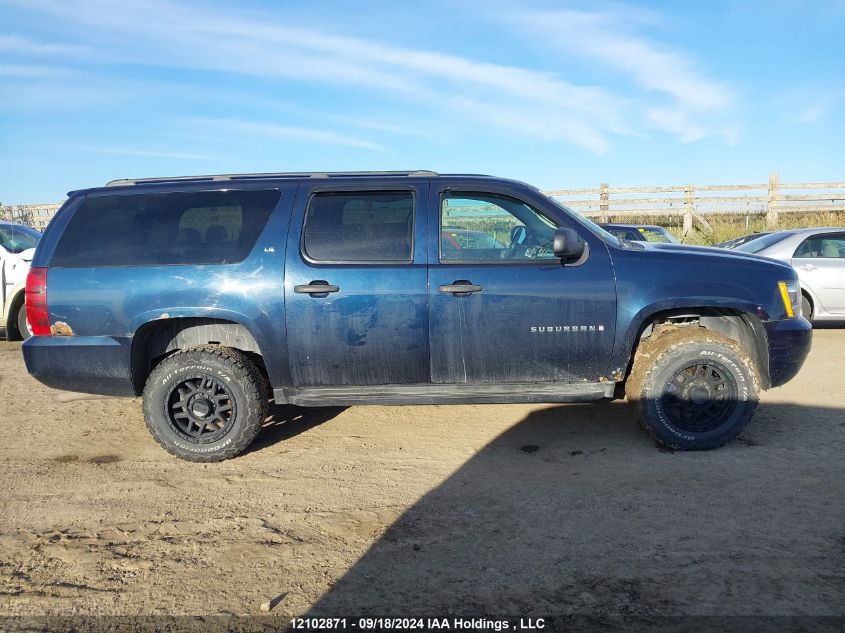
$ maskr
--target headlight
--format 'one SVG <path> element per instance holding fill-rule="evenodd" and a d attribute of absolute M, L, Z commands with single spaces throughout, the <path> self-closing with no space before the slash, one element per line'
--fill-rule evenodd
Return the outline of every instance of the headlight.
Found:
<path fill-rule="evenodd" d="M 796 279 L 791 281 L 780 281 L 778 284 L 785 311 L 788 318 L 801 317 L 801 299 L 800 284 Z"/>

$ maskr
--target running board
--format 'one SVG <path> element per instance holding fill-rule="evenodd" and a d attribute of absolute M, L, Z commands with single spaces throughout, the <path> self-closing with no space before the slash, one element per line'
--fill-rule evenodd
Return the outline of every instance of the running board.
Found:
<path fill-rule="evenodd" d="M 303 406 L 349 406 L 370 404 L 393 405 L 420 404 L 541 403 L 589 402 L 613 397 L 616 382 L 602 382 L 598 383 L 519 383 L 497 384 L 448 384 L 371 385 L 357 386 L 326 386 L 274 389 L 274 397 L 277 404 L 288 403 Z"/>

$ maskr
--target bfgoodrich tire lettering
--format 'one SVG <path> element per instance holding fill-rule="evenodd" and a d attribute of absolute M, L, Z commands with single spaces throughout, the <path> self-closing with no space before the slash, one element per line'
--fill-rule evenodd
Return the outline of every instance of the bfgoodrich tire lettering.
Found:
<path fill-rule="evenodd" d="M 758 373 L 751 360 L 736 342 L 710 330 L 698 327 L 683 327 L 653 334 L 651 338 L 643 343 L 638 351 L 627 387 L 627 398 L 634 408 L 640 423 L 657 443 L 674 449 L 695 450 L 716 448 L 735 438 L 749 422 L 757 405 Z"/>
<path fill-rule="evenodd" d="M 240 351 L 218 346 L 205 346 L 175 353 L 160 363 L 148 377 L 143 394 L 143 408 L 148 429 L 156 441 L 171 454 L 190 461 L 213 462 L 231 458 L 243 451 L 254 439 L 267 415 L 268 399 L 265 379 L 256 366 Z"/>

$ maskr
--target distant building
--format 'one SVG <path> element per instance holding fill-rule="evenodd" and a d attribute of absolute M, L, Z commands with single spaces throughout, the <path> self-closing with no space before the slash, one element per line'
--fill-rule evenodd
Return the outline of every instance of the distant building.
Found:
<path fill-rule="evenodd" d="M 0 219 L 7 221 L 21 223 L 32 227 L 40 231 L 44 230 L 52 218 L 61 206 L 62 203 L 45 203 L 47 204 L 4 205 L 0 214 Z"/>

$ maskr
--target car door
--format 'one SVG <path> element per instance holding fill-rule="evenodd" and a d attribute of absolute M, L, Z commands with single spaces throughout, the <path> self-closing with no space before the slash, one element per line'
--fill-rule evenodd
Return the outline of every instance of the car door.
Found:
<path fill-rule="evenodd" d="M 440 179 L 432 181 L 429 224 L 429 281 L 431 372 L 434 384 L 606 381 L 615 330 L 616 293 L 612 267 L 606 244 L 539 193 L 485 185 Z M 584 258 L 565 264 L 551 252 L 552 235 L 559 225 L 575 229 L 588 245 Z"/>
<path fill-rule="evenodd" d="M 428 179 L 404 179 L 398 185 L 364 186 L 355 181 L 337 181 L 330 184 L 304 180 L 297 195 L 288 238 L 285 286 L 287 339 L 293 387 L 407 384 L 427 384 L 429 380 L 428 309 L 424 211 L 420 227 L 419 212 L 427 206 Z"/>
<path fill-rule="evenodd" d="M 834 231 L 817 234 L 808 237 L 797 247 L 791 263 L 798 272 L 802 284 L 813 292 L 825 311 L 832 314 L 845 314 L 845 231 L 841 232 Z"/>

